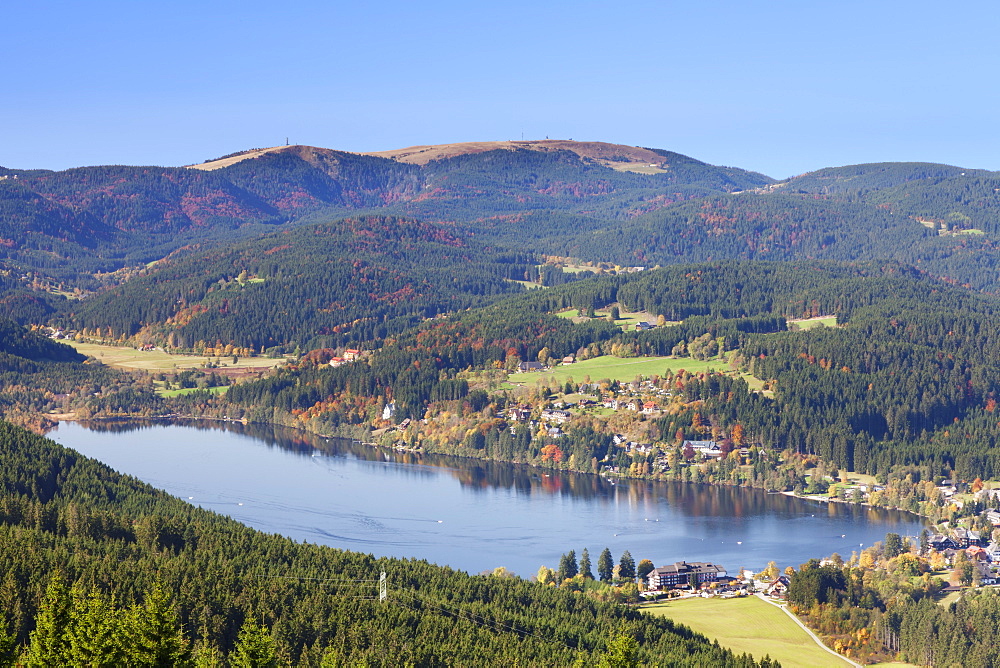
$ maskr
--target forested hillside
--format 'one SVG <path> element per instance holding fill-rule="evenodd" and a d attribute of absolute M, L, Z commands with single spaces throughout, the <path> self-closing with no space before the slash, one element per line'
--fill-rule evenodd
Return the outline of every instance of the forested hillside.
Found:
<path fill-rule="evenodd" d="M 256 353 L 276 346 L 308 349 L 341 346 L 347 343 L 375 345 L 381 339 L 430 318 L 484 304 L 524 288 L 513 282 L 534 276 L 536 257 L 529 253 L 497 249 L 448 227 L 385 216 L 365 216 L 275 233 L 228 247 L 191 252 L 163 261 L 123 285 L 81 302 L 70 302 L 65 325 L 111 339 L 135 337 L 137 341 L 187 349 L 230 344 Z"/>
<path fill-rule="evenodd" d="M 454 225 L 518 252 L 529 251 L 599 262 L 644 266 L 727 259 L 893 259 L 917 265 L 933 274 L 980 289 L 996 290 L 1000 283 L 995 257 L 998 176 L 991 172 L 920 163 L 887 163 L 823 169 L 777 184 L 766 176 L 735 168 L 714 166 L 667 150 L 620 148 L 623 155 L 637 150 L 654 161 L 642 173 L 615 169 L 614 145 L 603 145 L 602 159 L 590 158 L 572 142 L 530 142 L 496 150 L 451 154 L 419 164 L 305 146 L 278 147 L 215 169 L 107 166 L 78 168 L 59 172 L 6 170 L 0 183 L 0 260 L 19 277 L 30 272 L 89 291 L 101 287 L 92 276 L 160 259 L 191 244 L 224 244 L 265 234 L 268 227 L 327 222 L 353 212 L 374 212 Z"/>
<path fill-rule="evenodd" d="M 934 483 L 1000 479 L 1000 349 L 999 176 L 993 172 L 922 163 L 889 163 L 824 169 L 782 182 L 657 149 L 640 149 L 645 165 L 604 145 L 600 160 L 564 146 L 470 151 L 410 162 L 306 147 L 278 147 L 205 168 L 90 167 L 58 172 L 0 169 L 0 304 L 12 320 L 0 322 L 0 414 L 38 430 L 53 416 L 192 415 L 275 423 L 401 448 L 613 475 L 824 493 L 843 470 L 873 475 L 877 482 L 862 500 L 951 520 L 978 507 L 950 505 Z M 264 536 L 151 491 L 3 423 L 4 482 L 0 522 L 7 576 L 0 584 L 16 639 L 41 653 L 30 634 L 48 587 L 51 606 L 133 620 L 170 606 L 179 617 L 167 627 L 183 655 L 236 655 L 241 627 L 286 660 L 312 665 L 334 654 L 345 662 L 447 664 L 565 665 L 592 661 L 618 639 L 636 638 L 643 659 L 677 665 L 751 665 L 683 632 L 569 592 L 496 576 L 467 576 L 419 563 L 368 558 Z M 288 355 L 291 363 L 272 372 L 233 373 L 225 395 L 197 389 L 168 365 L 155 374 L 116 372 L 40 335 L 44 324 L 81 339 L 204 354 L 206 366 L 219 366 L 221 356 Z M 915 600 L 906 620 L 890 618 L 885 644 L 904 643 L 911 658 L 932 650 L 917 642 L 912 620 L 951 627 L 996 615 L 991 598 L 935 614 Z M 329 573 L 355 582 L 385 569 L 401 596 L 386 605 L 316 588 Z M 711 439 L 720 456 L 702 460 L 690 444 Z M 597 361 L 607 377 L 573 372 L 574 364 Z M 635 359 L 637 372 L 628 375 L 620 361 Z M 182 396 L 162 398 L 177 383 Z M 59 637 L 82 637 L 80 626 Z"/>
<path fill-rule="evenodd" d="M 154 394 L 148 381 L 97 364 L 83 364 L 85 357 L 67 345 L 53 341 L 10 320 L 0 318 L 0 417 L 36 428 L 43 428 L 50 418 L 49 414 L 74 412 L 80 416 L 93 415 L 151 414 L 161 409 L 163 402 Z"/>
<path fill-rule="evenodd" d="M 112 664 L 157 665 L 155 656 L 168 656 L 170 665 L 183 665 L 194 657 L 206 663 L 229 655 L 230 665 L 263 665 L 268 657 L 297 665 L 462 665 L 593 665 L 619 637 L 635 639 L 635 658 L 652 665 L 757 666 L 751 658 L 737 656 L 664 619 L 645 617 L 630 609 L 596 601 L 581 594 L 498 575 L 473 576 L 413 560 L 380 559 L 267 535 L 177 500 L 40 437 L 0 422 L 0 445 L 3 451 L 0 491 L 0 561 L 5 576 L 0 586 L 7 631 L 17 645 L 26 646 L 28 665 Z M 378 601 L 377 579 L 382 571 L 387 573 L 388 600 Z M 5 663 L 19 651 L 1 642 Z M 257 663 L 241 663 L 256 652 Z"/>
<path fill-rule="evenodd" d="M 348 211 L 380 209 L 438 220 L 467 221 L 509 212 L 525 212 L 540 208 L 559 210 L 586 203 L 585 209 L 595 204 L 612 210 L 648 198 L 661 206 L 674 200 L 769 183 L 768 178 L 729 168 L 718 168 L 671 153 L 670 174 L 645 175 L 625 173 L 585 161 L 570 152 L 496 151 L 438 161 L 422 167 L 377 157 L 293 145 L 212 171 L 183 168 L 108 166 L 77 168 L 60 172 L 4 170 L 0 177 L 0 237 L 6 258 L 21 270 L 31 266 L 65 278 L 75 271 L 113 270 L 134 262 L 157 259 L 190 242 L 226 241 L 261 233 L 261 225 L 290 224 L 304 217 L 314 223 Z M 60 261 L 47 263 L 40 251 L 59 251 Z M 664 197 L 664 188 L 677 191 Z"/>
<path fill-rule="evenodd" d="M 368 363 L 335 369 L 306 365 L 266 380 L 234 386 L 226 399 L 260 418 L 274 408 L 299 417 L 318 430 L 335 430 L 342 424 L 370 424 L 383 405 L 394 400 L 398 416 L 418 418 L 440 402 L 452 401 L 460 413 L 502 415 L 509 400 L 501 393 L 476 395 L 474 379 L 463 371 L 512 367 L 511 363 L 545 356 L 666 355 L 697 339 L 711 341 L 718 351 L 736 350 L 734 362 L 773 389 L 773 397 L 749 391 L 744 380 L 720 376 L 680 385 L 683 398 L 724 433 L 739 424 L 748 439 L 770 449 L 818 455 L 835 466 L 884 476 L 907 467 L 921 467 L 923 478 L 954 473 L 962 478 L 1000 476 L 1000 451 L 995 446 L 1000 430 L 992 416 L 1000 383 L 1000 338 L 989 324 L 1000 317 L 999 300 L 948 285 L 900 265 L 721 263 L 685 266 L 582 281 L 524 295 L 446 320 L 432 322 L 392 339 Z M 550 314 L 564 308 L 593 309 L 613 304 L 682 322 L 644 332 L 624 331 L 599 318 L 577 324 Z M 526 432 L 499 457 L 527 461 L 538 455 L 547 439 Z M 835 314 L 839 328 L 785 333 L 785 318 Z M 668 443 L 685 418 L 666 419 L 651 435 Z M 571 432 L 559 447 L 571 452 L 575 438 Z M 502 420 L 488 428 L 506 439 Z M 453 445 L 449 452 L 488 456 Z M 577 460 L 589 471 L 590 457 Z"/>

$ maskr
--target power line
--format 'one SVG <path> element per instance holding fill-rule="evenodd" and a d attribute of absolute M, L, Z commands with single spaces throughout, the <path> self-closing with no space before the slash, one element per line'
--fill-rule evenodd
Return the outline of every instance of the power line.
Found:
<path fill-rule="evenodd" d="M 396 592 L 407 594 L 416 599 L 423 605 L 437 610 L 445 614 L 449 614 L 459 619 L 464 619 L 478 625 L 495 631 L 515 633 L 524 636 L 529 636 L 547 643 L 560 645 L 572 651 L 581 651 L 577 648 L 571 647 L 564 642 L 543 636 L 528 630 L 520 629 L 508 624 L 486 618 L 471 612 L 460 609 L 456 612 L 435 604 L 427 600 L 427 595 L 405 590 L 393 590 Z M 393 599 L 393 601 L 418 612 L 421 610 L 404 601 Z M 451 605 L 457 607 L 455 603 L 444 603 L 444 605 Z"/>
<path fill-rule="evenodd" d="M 384 571 L 380 579 L 358 579 L 326 578 L 302 576 L 294 576 L 263 574 L 256 575 L 257 578 L 314 582 L 321 585 L 326 589 L 356 591 L 370 587 L 374 584 L 379 584 L 379 591 L 377 595 L 371 596 L 354 596 L 346 595 L 337 591 L 338 596 L 355 600 L 385 600 L 385 596 L 381 590 L 384 586 Z"/>
<path fill-rule="evenodd" d="M 295 576 L 273 575 L 266 574 L 264 575 L 256 575 L 256 577 L 261 578 L 286 579 L 297 580 L 306 580 L 328 582 L 366 583 L 376 583 L 380 582 L 380 579 L 354 579 L 332 578 L 324 578 L 300 576 Z"/>
<path fill-rule="evenodd" d="M 445 615 L 450 615 L 457 619 L 462 619 L 492 631 L 517 634 L 522 637 L 530 637 L 548 643 L 561 646 L 571 651 L 583 651 L 569 645 L 562 641 L 546 637 L 525 629 L 520 629 L 512 625 L 487 618 L 460 608 L 458 604 L 451 602 L 432 602 L 427 594 L 404 589 L 393 589 L 393 594 L 405 594 L 424 607 L 433 609 Z M 378 579 L 360 579 L 328 578 L 266 574 L 257 574 L 257 578 L 304 581 L 320 583 L 341 583 L 333 586 L 334 589 L 346 589 L 377 584 L 377 596 L 351 596 L 356 600 L 367 600 L 390 601 L 417 612 L 421 612 L 421 608 L 416 606 L 414 602 L 408 602 L 395 597 L 389 599 L 386 574 L 383 570 Z M 452 606 L 455 610 L 447 609 L 445 605 Z"/>

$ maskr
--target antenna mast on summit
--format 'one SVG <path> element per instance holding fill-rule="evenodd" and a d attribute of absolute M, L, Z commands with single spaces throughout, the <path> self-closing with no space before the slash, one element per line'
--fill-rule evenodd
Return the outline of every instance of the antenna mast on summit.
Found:
<path fill-rule="evenodd" d="M 386 574 L 383 570 L 380 575 L 379 582 L 379 601 L 384 602 L 387 598 L 387 591 Z"/>

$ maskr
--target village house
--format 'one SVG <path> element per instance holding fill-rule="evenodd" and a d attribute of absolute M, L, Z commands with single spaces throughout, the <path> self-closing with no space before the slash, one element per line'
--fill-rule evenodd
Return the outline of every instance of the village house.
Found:
<path fill-rule="evenodd" d="M 695 453 L 701 455 L 705 458 L 712 457 L 720 457 L 723 455 L 720 444 L 715 441 L 697 441 L 685 440 L 682 445 L 682 449 L 690 446 Z"/>
<path fill-rule="evenodd" d="M 519 422 L 527 421 L 531 414 L 531 410 L 526 407 L 511 407 L 508 411 L 507 415 L 509 420 Z"/>
<path fill-rule="evenodd" d="M 361 354 L 361 349 L 346 349 L 344 353 L 344 360 L 348 362 L 356 361 L 360 358 Z"/>
<path fill-rule="evenodd" d="M 765 593 L 769 596 L 776 598 L 786 598 L 791 579 L 784 575 L 779 575 L 776 579 L 770 582 L 765 589 Z"/>
<path fill-rule="evenodd" d="M 983 548 L 979 546 L 971 546 L 966 549 L 966 553 L 971 561 L 988 562 L 989 558 L 987 551 Z"/>
<path fill-rule="evenodd" d="M 971 546 L 981 546 L 983 542 L 979 532 L 961 528 L 956 528 L 951 533 L 951 537 L 954 543 L 957 548 L 967 548 Z"/>
<path fill-rule="evenodd" d="M 646 443 L 630 442 L 632 441 L 626 443 L 624 448 L 627 453 L 649 454 L 652 450 L 653 445 Z"/>
<path fill-rule="evenodd" d="M 928 545 L 933 549 L 937 551 L 953 550 L 958 548 L 959 545 L 952 537 L 941 534 L 934 534 L 928 538 Z"/>
<path fill-rule="evenodd" d="M 542 420 L 559 424 L 563 424 L 569 420 L 572 416 L 570 412 L 562 410 L 544 409 L 541 413 Z"/>
<path fill-rule="evenodd" d="M 937 487 L 945 498 L 950 498 L 957 493 L 957 488 L 954 484 L 952 480 L 946 479 L 941 482 Z"/>
<path fill-rule="evenodd" d="M 524 373 L 531 372 L 539 372 L 544 370 L 546 368 L 539 362 L 521 362 L 518 366 L 518 372 Z"/>
<path fill-rule="evenodd" d="M 999 579 L 997 574 L 992 570 L 987 562 L 976 562 L 975 566 L 979 571 L 981 584 L 988 585 L 996 585 Z"/>

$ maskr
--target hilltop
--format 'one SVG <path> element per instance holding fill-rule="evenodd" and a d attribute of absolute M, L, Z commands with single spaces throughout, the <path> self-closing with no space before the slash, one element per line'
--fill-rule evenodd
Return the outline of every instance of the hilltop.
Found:
<path fill-rule="evenodd" d="M 523 255 L 529 264 L 543 264 L 545 256 L 624 266 L 649 266 L 729 259 L 900 260 L 932 275 L 981 290 L 1000 290 L 997 257 L 1000 178 L 993 172 L 925 163 L 885 163 L 827 168 L 782 181 L 739 168 L 713 165 L 673 151 L 608 143 L 548 140 L 463 142 L 359 153 L 302 145 L 253 148 L 186 167 L 97 166 L 60 171 L 1 169 L 0 174 L 0 267 L 8 282 L 0 301 L 30 304 L 31 322 L 60 308 L 36 302 L 43 292 L 90 294 L 146 273 L 157 274 L 154 263 L 252 241 L 275 232 L 367 215 L 385 216 L 430 225 L 427 232 Z M 161 321 L 140 312 L 127 331 Z M 195 267 L 189 277 L 208 286 L 208 277 Z"/>
<path fill-rule="evenodd" d="M 615 169 L 647 174 L 666 173 L 674 160 L 691 161 L 685 156 L 653 149 L 601 142 L 581 142 L 570 140 L 520 140 L 463 142 L 435 145 L 420 145 L 391 150 L 363 152 L 359 154 L 389 159 L 406 164 L 425 165 L 433 161 L 499 150 L 528 150 L 541 152 L 568 151 L 586 160 Z M 328 149 L 302 145 L 285 145 L 272 147 L 249 149 L 198 164 L 187 165 L 188 168 L 209 171 L 225 168 L 243 161 L 255 159 L 265 155 L 288 153 L 315 164 L 339 152 Z"/>
<path fill-rule="evenodd" d="M 544 152 L 555 151 L 569 151 L 583 158 L 611 168 L 650 174 L 666 172 L 669 163 L 666 156 L 651 149 L 601 142 L 579 142 L 571 140 L 547 140 L 540 140 L 463 142 L 437 145 L 421 145 L 400 149 L 365 153 L 372 156 L 382 157 L 410 164 L 424 165 L 432 161 L 497 150 L 528 150 Z"/>

